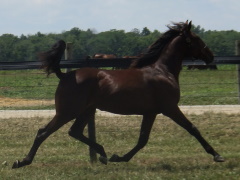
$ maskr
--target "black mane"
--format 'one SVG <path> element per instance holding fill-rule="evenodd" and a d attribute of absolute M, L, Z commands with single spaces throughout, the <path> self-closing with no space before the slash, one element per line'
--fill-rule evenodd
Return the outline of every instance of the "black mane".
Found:
<path fill-rule="evenodd" d="M 162 52 L 162 51 L 167 44 L 177 36 L 181 33 L 181 31 L 185 28 L 187 24 L 182 22 L 180 23 L 173 23 L 173 25 L 172 26 L 168 25 L 169 30 L 164 33 L 161 37 L 150 46 L 145 54 L 139 58 L 133 61 L 131 65 L 129 66 L 132 68 L 141 68 L 150 65 L 154 63 L 158 60 L 158 58 Z"/>

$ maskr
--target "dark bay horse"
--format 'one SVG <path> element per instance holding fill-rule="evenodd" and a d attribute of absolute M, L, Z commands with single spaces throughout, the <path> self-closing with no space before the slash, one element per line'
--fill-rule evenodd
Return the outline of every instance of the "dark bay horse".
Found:
<path fill-rule="evenodd" d="M 94 55 L 93 58 L 97 58 L 110 59 L 117 58 L 117 56 L 113 54 L 98 54 L 98 53 Z"/>
<path fill-rule="evenodd" d="M 55 73 L 60 80 L 55 96 L 56 116 L 43 128 L 39 129 L 31 149 L 27 156 L 21 161 L 15 161 L 12 168 L 17 168 L 31 164 L 38 149 L 43 141 L 65 124 L 74 119 L 76 119 L 69 131 L 69 135 L 88 145 L 96 151 L 100 156 L 99 160 L 106 165 L 107 161 L 114 162 L 127 162 L 141 149 L 147 144 L 153 123 L 157 115 L 161 113 L 169 117 L 179 125 L 185 129 L 199 141 L 207 153 L 211 154 L 216 162 L 223 162 L 224 160 L 209 144 L 202 136 L 198 130 L 185 116 L 178 107 L 178 103 L 180 98 L 179 75 L 182 65 L 183 58 L 188 57 L 193 57 L 204 60 L 207 64 L 213 61 L 213 55 L 210 50 L 198 36 L 191 32 L 191 23 L 174 23 L 156 42 L 151 45 L 146 53 L 132 63 L 129 69 L 123 70 L 103 70 L 92 68 L 83 68 L 66 73 L 61 72 L 59 64 L 66 46 L 64 41 L 60 40 L 47 52 L 41 54 L 40 58 L 43 62 L 47 74 Z M 138 142 L 135 147 L 123 156 L 114 155 L 108 160 L 103 146 L 91 140 L 82 133 L 89 120 L 95 114 L 96 108 L 113 113 L 128 115 L 143 115 L 140 135 Z"/>
<path fill-rule="evenodd" d="M 204 70 L 208 69 L 213 70 L 217 70 L 217 65 L 215 65 L 209 64 L 211 65 L 189 65 L 187 66 L 187 70 L 192 70 L 196 69 L 200 70 Z"/>
<path fill-rule="evenodd" d="M 136 59 L 141 57 L 141 55 L 137 55 L 139 56 L 124 56 L 121 58 L 132 58 Z"/>
<path fill-rule="evenodd" d="M 112 59 L 117 58 L 117 56 L 113 54 L 100 54 L 98 53 L 94 55 L 93 58 L 98 59 Z M 111 69 L 115 70 L 116 69 L 120 69 L 118 68 L 114 67 Z"/>

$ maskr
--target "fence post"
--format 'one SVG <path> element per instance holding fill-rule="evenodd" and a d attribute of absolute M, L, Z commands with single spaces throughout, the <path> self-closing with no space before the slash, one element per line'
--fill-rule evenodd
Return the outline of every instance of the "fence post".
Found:
<path fill-rule="evenodd" d="M 65 60 L 71 60 L 72 58 L 72 51 L 73 43 L 72 42 L 68 42 L 66 43 L 65 56 Z M 71 70 L 71 68 L 67 68 L 66 71 L 66 72 L 70 72 Z"/>
<path fill-rule="evenodd" d="M 240 105 L 240 64 L 238 64 L 237 67 L 237 75 L 238 77 L 237 76 L 238 88 L 238 102 Z M 235 51 L 237 56 L 240 56 L 240 40 L 236 40 L 235 43 L 235 49 L 236 47 Z"/>
<path fill-rule="evenodd" d="M 95 123 L 95 117 L 96 109 L 94 113 L 92 113 L 92 115 L 93 116 L 89 117 L 88 128 L 88 135 L 89 139 L 95 142 L 96 142 L 96 138 Z M 97 157 L 96 152 L 95 150 L 89 147 L 90 161 L 92 163 L 96 162 L 97 161 Z"/>

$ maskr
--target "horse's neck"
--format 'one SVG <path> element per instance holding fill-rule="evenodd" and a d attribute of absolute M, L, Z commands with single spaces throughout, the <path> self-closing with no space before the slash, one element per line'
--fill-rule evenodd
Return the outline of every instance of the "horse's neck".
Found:
<path fill-rule="evenodd" d="M 177 81 L 177 83 L 179 79 L 179 75 L 182 68 L 182 62 L 185 56 L 186 48 L 183 46 L 179 46 L 179 43 L 177 42 L 173 43 L 171 43 L 167 46 L 165 50 L 160 56 L 158 60 L 155 64 L 155 66 L 159 66 L 164 65 L 166 66 L 170 73 L 172 73 Z"/>

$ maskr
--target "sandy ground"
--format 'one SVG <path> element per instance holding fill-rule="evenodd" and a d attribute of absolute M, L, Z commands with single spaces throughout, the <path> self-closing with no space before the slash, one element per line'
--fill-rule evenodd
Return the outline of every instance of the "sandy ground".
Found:
<path fill-rule="evenodd" d="M 0 97 L 0 107 L 29 107 L 45 105 L 50 105 L 54 104 L 54 100 L 39 100 L 29 99 L 13 98 L 4 97 Z"/>
<path fill-rule="evenodd" d="M 180 109 L 186 114 L 194 114 L 199 115 L 201 114 L 210 112 L 211 113 L 218 113 L 235 114 L 239 114 L 240 116 L 240 105 L 208 105 L 204 106 L 180 106 Z M 29 118 L 40 117 L 51 118 L 54 116 L 55 112 L 55 110 L 0 110 L 0 119 L 19 118 Z M 119 116 L 119 115 L 97 110 L 97 115 L 104 116 L 114 117 L 115 116 Z"/>

